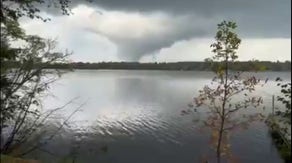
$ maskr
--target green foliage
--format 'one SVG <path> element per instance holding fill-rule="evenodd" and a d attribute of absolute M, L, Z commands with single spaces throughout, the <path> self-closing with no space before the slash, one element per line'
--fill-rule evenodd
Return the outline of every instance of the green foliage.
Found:
<path fill-rule="evenodd" d="M 276 81 L 278 82 L 277 87 L 278 85 L 281 89 L 281 95 L 279 96 L 277 96 L 277 100 L 283 104 L 285 108 L 285 111 L 280 113 L 284 113 L 285 114 L 281 114 L 287 119 L 289 119 L 288 123 L 289 122 L 291 125 L 291 83 L 287 82 L 289 83 L 283 83 L 281 79 L 279 78 L 277 78 Z"/>
<path fill-rule="evenodd" d="M 20 0 L 22 1 L 16 0 L 2 0 L 1 3 L 1 21 L 2 19 L 4 23 L 5 22 L 9 20 L 19 21 L 17 20 L 21 17 L 27 17 L 32 19 L 36 18 L 45 21 L 50 20 L 46 18 L 44 18 L 39 14 L 40 12 L 39 6 L 43 6 L 50 7 L 52 6 L 61 10 L 63 15 L 68 15 L 71 13 L 69 7 L 70 0 L 54 0 L 50 1 L 42 0 Z M 9 7 L 12 6 L 13 4 L 13 7 Z"/>
<path fill-rule="evenodd" d="M 238 27 L 237 26 L 235 22 L 231 22 L 223 21 L 223 22 L 217 25 L 218 26 L 218 30 L 215 37 L 216 42 L 212 44 L 211 43 L 212 51 L 216 54 L 213 58 L 214 60 L 223 61 L 229 61 L 230 58 L 232 60 L 230 61 L 235 61 L 238 57 L 236 54 L 236 50 L 237 50 L 241 42 L 234 30 Z"/>

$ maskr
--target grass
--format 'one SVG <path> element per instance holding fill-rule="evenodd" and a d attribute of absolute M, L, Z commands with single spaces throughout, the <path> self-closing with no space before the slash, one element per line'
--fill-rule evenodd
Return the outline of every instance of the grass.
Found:
<path fill-rule="evenodd" d="M 40 163 L 40 162 L 36 160 L 32 160 L 17 158 L 14 157 L 1 154 L 1 163 Z"/>
<path fill-rule="evenodd" d="M 282 138 L 278 132 L 274 130 L 272 130 L 271 133 L 272 138 L 282 158 L 284 159 L 285 163 L 290 163 L 291 161 L 291 146 L 287 146 Z"/>

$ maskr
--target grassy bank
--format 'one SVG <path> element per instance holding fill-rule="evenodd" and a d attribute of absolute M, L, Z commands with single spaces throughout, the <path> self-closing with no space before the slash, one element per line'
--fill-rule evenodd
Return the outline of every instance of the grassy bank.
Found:
<path fill-rule="evenodd" d="M 39 161 L 35 160 L 31 160 L 19 158 L 11 157 L 12 156 L 2 155 L 1 153 L 1 163 L 40 163 Z"/>
<path fill-rule="evenodd" d="M 285 163 L 290 163 L 291 161 L 291 138 L 289 141 L 289 137 L 291 137 L 291 129 L 290 132 L 286 132 L 291 128 L 291 123 L 282 123 L 289 120 L 291 119 L 288 119 L 286 121 L 286 118 L 282 116 L 277 115 L 279 116 L 269 116 L 266 122 L 269 128 L 270 134 L 274 143 L 278 150 Z"/>
<path fill-rule="evenodd" d="M 291 146 L 290 146 L 286 144 L 285 143 L 278 131 L 274 130 L 271 130 L 270 133 L 272 137 L 273 141 L 275 144 L 282 158 L 284 159 L 285 163 L 290 163 L 291 161 Z"/>

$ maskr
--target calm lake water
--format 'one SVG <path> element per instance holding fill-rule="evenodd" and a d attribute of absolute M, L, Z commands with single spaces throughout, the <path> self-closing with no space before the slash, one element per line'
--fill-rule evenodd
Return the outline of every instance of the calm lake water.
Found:
<path fill-rule="evenodd" d="M 81 110 L 74 114 L 56 137 L 45 146 L 33 157 L 50 162 L 56 162 L 62 159 L 75 159 L 75 162 L 92 163 L 100 162 L 109 163 L 197 163 L 205 155 L 213 154 L 209 144 L 210 132 L 197 130 L 198 124 L 193 121 L 194 117 L 190 115 L 181 115 L 182 109 L 188 109 L 188 105 L 202 87 L 210 82 L 214 74 L 210 72 L 188 71 L 147 71 L 141 70 L 137 71 L 117 70 L 78 70 L 66 74 L 51 87 L 50 91 L 54 96 L 44 97 L 44 110 L 53 109 L 62 105 L 74 98 L 74 101 L 54 116 L 62 122 L 62 118 L 68 117 L 76 108 L 82 104 Z M 278 163 L 282 162 L 277 150 L 273 144 L 266 125 L 260 122 L 252 124 L 247 130 L 231 133 L 231 144 L 233 155 L 237 156 L 242 163 Z M 271 81 L 267 85 L 256 92 L 264 97 L 264 102 L 267 107 L 265 113 L 271 113 L 271 100 L 273 94 L 277 95 L 279 91 L 275 82 Z M 265 72 L 256 74 L 263 79 L 267 77 L 273 81 L 277 76 L 289 82 L 291 78 L 290 72 Z"/>

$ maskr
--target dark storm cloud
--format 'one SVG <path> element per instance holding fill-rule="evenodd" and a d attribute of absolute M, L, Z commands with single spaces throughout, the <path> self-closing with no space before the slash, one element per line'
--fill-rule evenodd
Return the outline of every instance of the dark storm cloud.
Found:
<path fill-rule="evenodd" d="M 96 0 L 95 3 L 104 7 L 112 9 L 129 10 L 149 11 L 158 10 L 163 10 L 169 12 L 180 14 L 194 14 L 202 16 L 208 18 L 216 16 L 225 19 L 230 19 L 235 20 L 239 24 L 241 29 L 243 29 L 243 34 L 247 36 L 254 37 L 291 37 L 291 0 L 158 0 L 125 0 L 121 1 L 113 0 Z"/>
<path fill-rule="evenodd" d="M 163 34 L 152 34 L 139 38 L 122 38 L 106 34 L 93 28 L 85 29 L 87 31 L 101 35 L 106 37 L 113 42 L 117 44 L 118 48 L 118 54 L 121 59 L 135 61 L 145 55 L 159 50 L 164 47 L 167 47 L 176 42 L 182 40 L 186 40 L 191 38 L 208 37 L 213 37 L 216 29 L 216 24 L 223 20 L 232 20 L 238 23 L 239 29 L 238 29 L 240 37 L 251 38 L 291 38 L 291 1 L 289 0 L 94 0 L 90 3 L 85 0 L 72 0 L 70 6 L 73 8 L 81 4 L 93 7 L 99 7 L 108 11 L 118 11 L 130 13 L 133 12 L 137 12 L 143 15 L 155 12 L 162 12 L 174 19 L 174 23 L 172 23 L 172 32 L 165 35 Z M 50 8 L 45 10 L 52 14 L 58 15 L 57 9 Z M 176 22 L 175 17 L 184 16 L 187 18 L 182 22 Z M 98 8 L 95 12 L 99 12 Z"/>
<path fill-rule="evenodd" d="M 160 11 L 171 13 L 175 15 L 195 15 L 207 18 L 205 19 L 216 17 L 223 19 L 236 21 L 240 27 L 243 35 L 247 37 L 278 37 L 291 38 L 291 0 L 93 0 L 89 3 L 90 0 L 71 0 L 70 6 L 72 8 L 79 4 L 86 4 L 92 6 L 96 5 L 103 8 L 111 10 L 147 12 Z M 52 7 L 49 11 L 56 12 Z M 197 20 L 188 20 L 192 22 Z"/>

